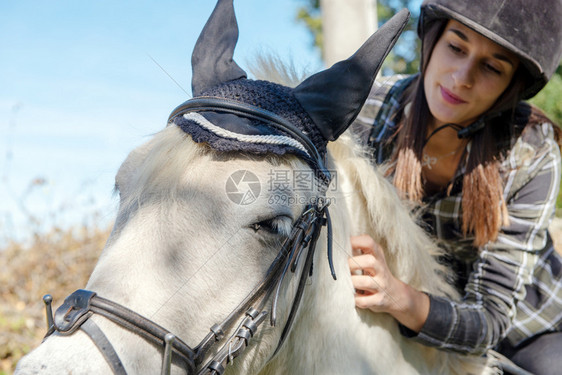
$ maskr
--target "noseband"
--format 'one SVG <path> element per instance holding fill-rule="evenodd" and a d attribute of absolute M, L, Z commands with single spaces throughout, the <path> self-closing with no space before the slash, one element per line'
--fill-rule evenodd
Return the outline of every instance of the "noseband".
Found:
<path fill-rule="evenodd" d="M 223 321 L 210 327 L 210 331 L 196 347 L 192 348 L 171 332 L 152 321 L 121 305 L 99 296 L 94 291 L 78 290 L 66 298 L 53 317 L 51 305 L 52 297 L 48 295 L 43 298 L 46 305 L 48 330 L 46 337 L 55 333 L 64 336 L 70 336 L 79 329 L 88 335 L 97 347 L 115 374 L 126 374 L 125 369 L 115 350 L 103 332 L 90 317 L 96 314 L 106 318 L 157 346 L 163 348 L 161 375 L 170 374 L 172 360 L 184 362 L 188 375 L 223 375 L 226 364 L 232 364 L 233 360 L 243 352 L 269 313 L 266 308 L 270 302 L 270 325 L 275 326 L 277 318 L 277 303 L 284 278 L 289 270 L 293 273 L 297 270 L 300 260 L 304 258 L 304 263 L 290 311 L 273 356 L 279 351 L 288 335 L 300 304 L 307 278 L 312 275 L 315 249 L 322 227 L 327 226 L 329 264 L 333 278 L 336 278 L 332 260 L 332 231 L 328 204 L 323 191 L 314 204 L 308 205 L 293 226 L 291 233 L 282 246 L 263 279 Z M 250 105 L 217 98 L 191 99 L 175 109 L 170 119 L 191 111 L 218 110 L 239 114 L 258 119 L 283 130 L 303 143 L 309 155 L 315 162 L 317 172 L 329 181 L 330 175 L 313 143 L 293 125 L 275 114 Z M 210 350 L 217 345 L 222 345 L 212 357 L 203 364 Z M 233 332 L 229 338 L 224 337 L 229 330 Z"/>

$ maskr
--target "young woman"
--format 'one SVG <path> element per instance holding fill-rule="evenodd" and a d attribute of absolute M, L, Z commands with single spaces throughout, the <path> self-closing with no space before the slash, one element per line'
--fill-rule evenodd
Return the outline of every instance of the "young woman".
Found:
<path fill-rule="evenodd" d="M 559 374 L 562 363 L 562 259 L 554 250 L 547 228 L 553 216 L 560 182 L 559 128 L 537 109 L 521 101 L 532 97 L 544 86 L 559 64 L 562 53 L 562 0 L 544 0 L 537 2 L 526 0 L 493 1 L 425 0 L 422 7 L 418 32 L 422 41 L 422 59 L 420 73 L 415 76 L 384 78 L 375 85 L 353 128 L 372 150 L 376 163 L 389 163 L 388 176 L 403 196 L 419 204 L 424 227 L 441 240 L 447 254 L 442 261 L 450 265 L 458 277 L 456 283 L 463 297 L 458 301 L 432 296 L 403 283 L 390 273 L 379 245 L 366 235 L 352 238 L 352 246 L 363 254 L 349 258 L 358 307 L 391 314 L 398 320 L 403 334 L 424 344 L 447 350 L 477 354 L 492 348 L 505 355 L 518 365 L 537 374 Z"/>

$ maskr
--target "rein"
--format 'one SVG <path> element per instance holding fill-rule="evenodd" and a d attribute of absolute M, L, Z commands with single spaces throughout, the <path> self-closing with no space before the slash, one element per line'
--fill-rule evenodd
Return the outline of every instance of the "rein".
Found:
<path fill-rule="evenodd" d="M 53 334 L 68 336 L 80 329 L 89 336 L 101 352 L 114 374 L 126 374 L 125 368 L 107 337 L 90 317 L 97 313 L 157 346 L 163 347 L 161 375 L 170 374 L 172 358 L 185 362 L 188 375 L 223 375 L 226 364 L 231 364 L 245 349 L 264 321 L 268 313 L 266 306 L 271 297 L 270 325 L 275 326 L 277 318 L 276 311 L 282 283 L 288 271 L 295 273 L 301 258 L 305 259 L 292 305 L 273 356 L 279 351 L 288 335 L 297 313 L 308 277 L 312 275 L 315 249 L 322 227 L 327 226 L 328 245 L 327 254 L 332 277 L 336 279 L 332 258 L 332 227 L 324 189 L 314 204 L 308 205 L 295 223 L 289 236 L 284 242 L 276 257 L 268 269 L 265 277 L 223 321 L 210 327 L 210 331 L 196 347 L 192 348 L 171 332 L 152 321 L 119 304 L 99 296 L 94 291 L 78 290 L 66 298 L 62 306 L 58 308 L 53 318 L 51 305 L 52 297 L 48 295 L 44 297 L 46 307 L 48 330 L 45 338 Z M 175 109 L 170 116 L 169 121 L 188 112 L 199 111 L 222 111 L 260 120 L 289 134 L 303 145 L 315 166 L 315 170 L 326 181 L 330 182 L 331 176 L 314 144 L 295 126 L 276 114 L 248 104 L 217 98 L 204 97 L 189 100 Z M 223 344 L 215 354 L 203 364 L 210 350 L 219 342 Z M 225 332 L 231 331 L 236 322 L 240 322 L 231 336 L 225 339 Z"/>

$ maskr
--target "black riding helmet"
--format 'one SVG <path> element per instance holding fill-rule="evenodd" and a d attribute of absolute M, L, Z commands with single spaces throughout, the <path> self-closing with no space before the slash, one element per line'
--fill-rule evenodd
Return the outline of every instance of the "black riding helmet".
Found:
<path fill-rule="evenodd" d="M 521 99 L 529 99 L 539 92 L 546 84 L 558 66 L 562 55 L 562 0 L 449 0 L 424 0 L 421 9 L 420 20 L 418 26 L 418 33 L 423 42 L 424 32 L 430 23 L 438 19 L 453 19 L 460 22 L 505 48 L 516 54 L 532 78 L 530 82 L 520 95 Z"/>

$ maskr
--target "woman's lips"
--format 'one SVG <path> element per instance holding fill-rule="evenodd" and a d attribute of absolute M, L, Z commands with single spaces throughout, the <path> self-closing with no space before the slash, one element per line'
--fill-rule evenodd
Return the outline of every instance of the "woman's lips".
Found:
<path fill-rule="evenodd" d="M 466 101 L 460 98 L 452 93 L 448 90 L 441 86 L 440 85 L 441 94 L 444 100 L 448 103 L 456 105 L 459 104 L 467 103 Z"/>

